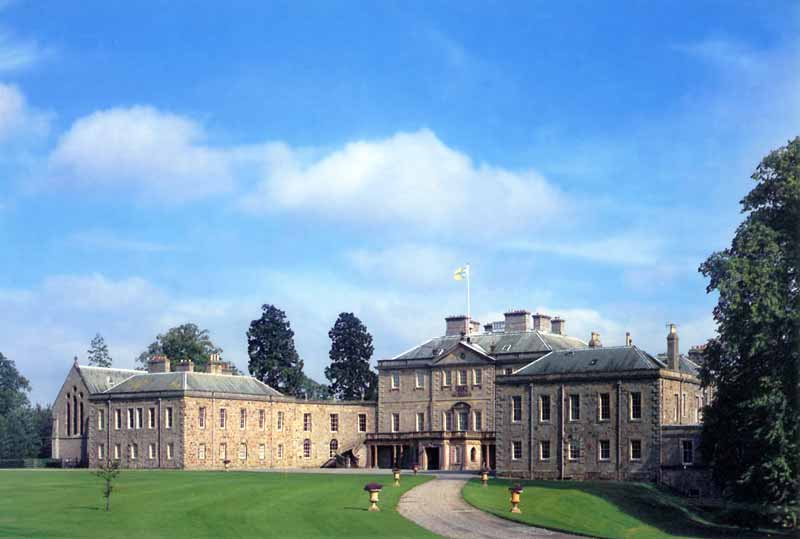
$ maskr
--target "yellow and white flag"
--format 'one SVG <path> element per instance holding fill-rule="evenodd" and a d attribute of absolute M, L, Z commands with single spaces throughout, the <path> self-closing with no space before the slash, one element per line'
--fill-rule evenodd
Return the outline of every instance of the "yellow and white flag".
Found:
<path fill-rule="evenodd" d="M 468 265 L 466 266 L 457 268 L 454 273 L 454 279 L 458 281 L 464 280 L 464 279 L 468 278 L 469 274 L 469 267 Z"/>

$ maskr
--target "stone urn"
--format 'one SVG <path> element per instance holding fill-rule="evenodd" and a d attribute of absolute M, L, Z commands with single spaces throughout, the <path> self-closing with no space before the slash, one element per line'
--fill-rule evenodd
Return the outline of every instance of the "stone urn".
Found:
<path fill-rule="evenodd" d="M 481 478 L 482 486 L 487 488 L 489 476 L 489 471 L 488 469 L 485 465 L 481 470 Z"/>
<path fill-rule="evenodd" d="M 364 486 L 364 490 L 369 493 L 370 508 L 367 510 L 373 512 L 380 510 L 377 504 L 379 500 L 379 493 L 383 487 L 382 485 L 375 483 L 369 483 Z"/>
<path fill-rule="evenodd" d="M 520 496 L 523 491 L 523 487 L 519 484 L 517 484 L 509 488 L 510 494 L 510 498 L 511 508 L 510 512 L 515 513 L 521 513 L 520 508 L 519 510 Z"/>
<path fill-rule="evenodd" d="M 223 461 L 224 466 L 224 470 L 227 472 L 229 469 L 230 464 L 230 460 L 227 459 Z"/>
<path fill-rule="evenodd" d="M 415 476 L 416 476 L 419 470 L 419 465 L 420 464 L 416 463 L 413 466 L 413 472 Z"/>
<path fill-rule="evenodd" d="M 400 475 L 401 471 L 399 467 L 395 467 L 393 470 L 394 485 L 399 487 L 400 481 Z"/>

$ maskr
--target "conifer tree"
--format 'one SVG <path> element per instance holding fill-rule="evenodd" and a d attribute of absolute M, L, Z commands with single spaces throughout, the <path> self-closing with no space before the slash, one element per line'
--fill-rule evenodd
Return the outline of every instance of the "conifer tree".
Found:
<path fill-rule="evenodd" d="M 103 337 L 98 332 L 91 341 L 89 350 L 87 351 L 89 364 L 100 367 L 111 367 L 113 360 L 109 354 L 108 349 Z"/>
<path fill-rule="evenodd" d="M 294 333 L 284 311 L 272 305 L 263 304 L 261 317 L 252 321 L 247 332 L 249 361 L 248 368 L 250 374 L 268 385 L 281 392 L 292 396 L 303 397 L 303 384 L 304 380 L 303 363 L 295 348 Z"/>
<path fill-rule="evenodd" d="M 369 362 L 374 350 L 372 343 L 372 337 L 361 320 L 352 313 L 341 313 L 329 333 L 331 341 L 331 347 L 329 355 L 332 364 L 325 369 L 326 378 L 331 381 L 330 388 L 336 398 L 344 400 L 363 400 L 373 397 L 375 383 L 377 376 L 370 368 Z"/>

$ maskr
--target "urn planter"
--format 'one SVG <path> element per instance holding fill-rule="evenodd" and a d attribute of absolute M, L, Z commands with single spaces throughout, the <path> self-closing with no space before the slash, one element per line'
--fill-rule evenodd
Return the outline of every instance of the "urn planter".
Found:
<path fill-rule="evenodd" d="M 515 513 L 521 513 L 521 510 L 519 508 L 520 500 L 520 496 L 523 491 L 521 484 L 517 484 L 509 488 L 510 494 L 511 495 L 510 499 L 511 507 L 510 512 Z"/>
<path fill-rule="evenodd" d="M 375 483 L 370 483 L 364 486 L 364 490 L 368 492 L 369 496 L 370 506 L 368 510 L 372 512 L 381 511 L 377 504 L 379 501 L 379 493 L 383 487 L 382 485 Z"/>

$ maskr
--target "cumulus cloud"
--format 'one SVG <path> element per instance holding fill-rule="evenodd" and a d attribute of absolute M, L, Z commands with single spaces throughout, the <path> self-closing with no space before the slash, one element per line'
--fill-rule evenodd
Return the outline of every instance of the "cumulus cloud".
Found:
<path fill-rule="evenodd" d="M 30 107 L 21 91 L 14 85 L 0 83 L 0 142 L 33 135 L 41 135 L 47 132 L 48 124 L 46 115 Z"/>
<path fill-rule="evenodd" d="M 265 177 L 257 190 L 244 198 L 243 207 L 255 213 L 277 210 L 313 211 L 331 218 L 350 222 L 395 223 L 420 227 L 452 230 L 464 234 L 521 226 L 534 220 L 546 219 L 564 209 L 565 199 L 558 190 L 534 170 L 515 172 L 483 163 L 477 165 L 465 154 L 447 146 L 431 130 L 424 129 L 410 133 L 400 132 L 386 139 L 354 142 L 320 157 L 310 159 L 306 153 L 283 144 L 272 145 L 264 151 Z"/>
<path fill-rule="evenodd" d="M 6 31 L 0 30 L 0 72 L 7 72 L 22 69 L 30 66 L 36 63 L 44 56 L 44 52 L 40 46 L 34 41 L 25 41 L 14 38 L 11 34 Z"/>
<path fill-rule="evenodd" d="M 205 143 L 206 134 L 201 126 L 187 118 L 145 106 L 126 107 L 100 111 L 79 119 L 62 135 L 49 159 L 49 175 L 62 182 L 106 187 L 118 184 L 133 186 L 142 193 L 171 201 L 197 199 L 231 190 L 234 183 L 226 151 L 213 148 Z"/>

